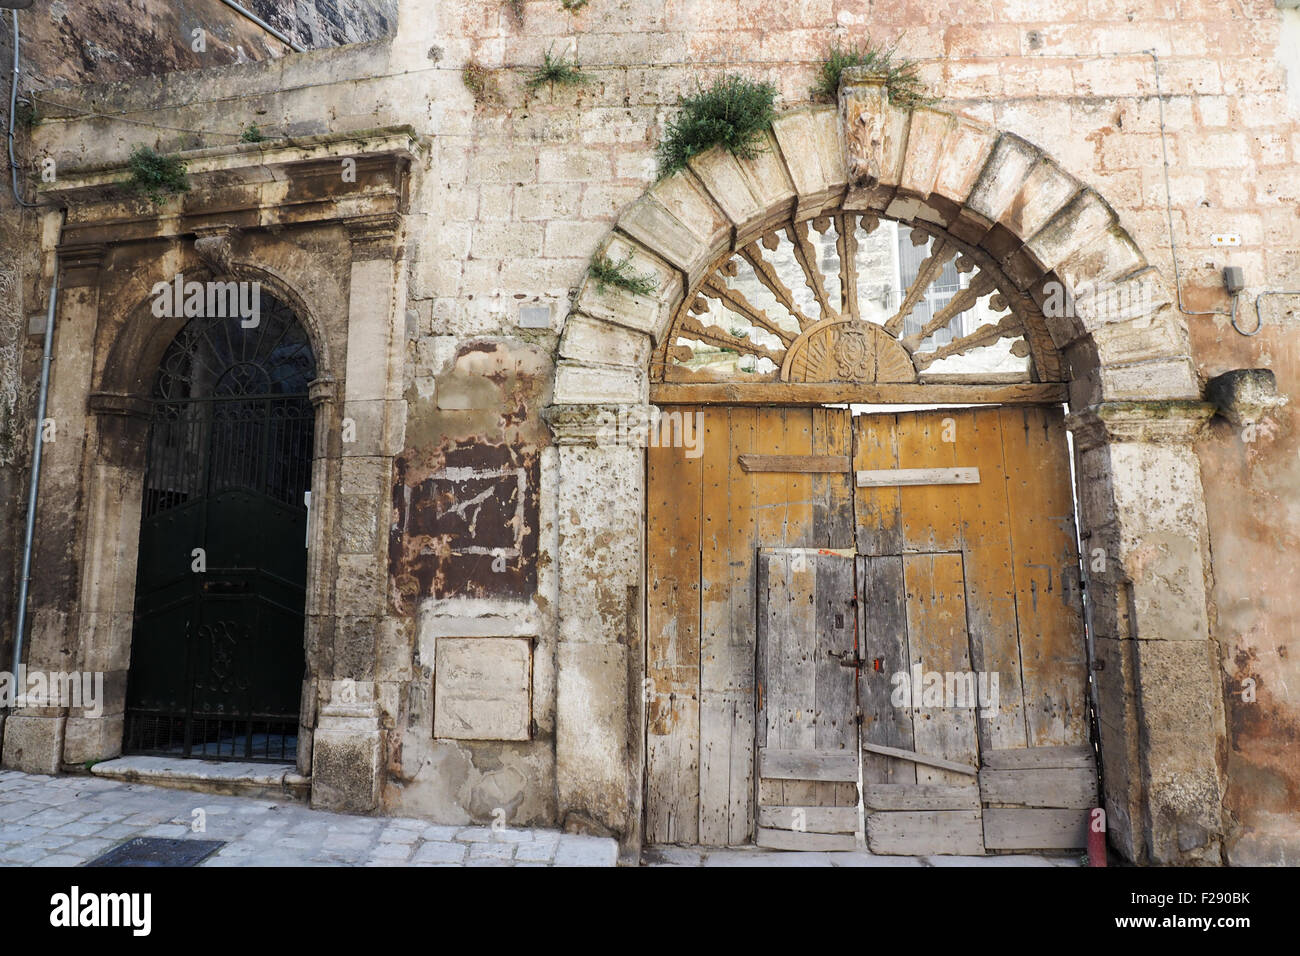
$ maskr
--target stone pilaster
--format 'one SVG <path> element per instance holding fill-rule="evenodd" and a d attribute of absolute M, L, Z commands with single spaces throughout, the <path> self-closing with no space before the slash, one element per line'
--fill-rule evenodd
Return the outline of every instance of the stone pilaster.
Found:
<path fill-rule="evenodd" d="M 1216 757 L 1224 736 L 1222 708 L 1207 608 L 1208 537 L 1198 460 L 1191 445 L 1214 411 L 1211 405 L 1188 401 L 1103 403 L 1070 418 L 1077 452 L 1084 554 L 1091 614 L 1108 827 L 1112 843 L 1132 861 L 1162 864 L 1220 863 L 1222 774 Z"/>
<path fill-rule="evenodd" d="M 648 411 L 644 406 L 552 405 L 546 414 L 559 451 L 558 503 L 559 629 L 556 716 L 556 764 L 559 818 L 569 827 L 604 830 L 620 835 L 625 847 L 639 843 L 642 749 L 641 684 L 643 676 L 643 596 L 641 591 L 644 526 L 644 452 L 617 424 L 643 421 Z"/>
<path fill-rule="evenodd" d="M 51 376 L 45 420 L 52 426 L 46 433 L 44 423 L 36 423 L 36 433 L 44 440 L 23 662 L 30 673 L 65 674 L 72 670 L 79 658 L 77 636 L 80 607 L 66 597 L 77 592 L 76 579 L 85 569 L 79 548 L 84 532 L 79 509 L 69 507 L 81 488 L 84 444 L 94 423 L 87 413 L 86 400 L 92 374 L 91 363 L 78 358 L 91 355 L 99 302 L 98 278 L 105 248 L 101 244 L 89 243 L 56 248 L 60 269 Z M 69 709 L 58 700 L 20 701 L 6 722 L 0 766 L 40 773 L 56 773 L 63 762 Z"/>
<path fill-rule="evenodd" d="M 322 700 L 312 735 L 312 804 L 321 808 L 365 812 L 376 808 L 379 800 L 384 729 L 396 715 L 384 713 L 379 701 L 394 698 L 392 685 L 380 686 L 375 664 L 387 593 L 386 529 L 391 508 L 392 460 L 403 448 L 405 416 L 401 387 L 404 340 L 405 288 L 400 216 L 388 214 L 350 218 L 343 222 L 352 243 L 347 358 L 338 418 L 333 412 L 336 390 L 321 386 L 313 391 L 320 422 L 338 434 L 319 436 L 319 448 L 338 446 L 341 457 L 339 481 L 342 491 L 314 521 L 317 562 L 329 551 L 337 565 L 320 579 L 334 579 L 333 597 L 312 598 L 309 614 L 331 600 L 329 634 L 317 626 L 321 616 L 312 613 L 308 638 L 308 657 L 321 671 L 314 675 L 321 691 L 330 686 L 329 700 Z"/>

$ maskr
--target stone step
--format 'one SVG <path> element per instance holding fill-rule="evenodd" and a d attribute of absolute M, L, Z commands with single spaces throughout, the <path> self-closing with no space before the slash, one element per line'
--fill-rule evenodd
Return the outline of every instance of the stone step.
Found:
<path fill-rule="evenodd" d="M 298 773 L 295 765 L 291 764 L 200 760 L 157 756 L 133 755 L 95 763 L 89 770 L 93 775 L 127 782 L 209 793 L 306 802 L 310 794 L 311 778 Z"/>

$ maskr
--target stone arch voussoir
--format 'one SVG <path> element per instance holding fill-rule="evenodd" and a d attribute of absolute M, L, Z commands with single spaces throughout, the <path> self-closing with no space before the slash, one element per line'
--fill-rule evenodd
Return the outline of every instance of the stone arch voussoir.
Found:
<path fill-rule="evenodd" d="M 585 282 L 564 328 L 554 404 L 641 403 L 648 396 L 647 357 L 665 333 L 680 302 L 717 259 L 791 217 L 807 219 L 836 206 L 942 229 L 989 254 L 1016 287 L 1043 308 L 1054 345 L 1071 359 L 1073 379 L 1090 384 L 1076 391 L 1076 404 L 1148 398 L 1195 401 L 1200 390 L 1183 321 L 1171 307 L 1170 289 L 1102 196 L 1067 172 L 1046 152 L 1019 136 L 932 108 L 906 109 L 890 102 L 880 79 L 847 72 L 838 107 L 804 107 L 783 113 L 775 120 L 766 148 L 754 159 L 740 159 L 720 148 L 692 159 L 687 169 L 659 180 L 622 215 L 600 251 L 658 279 L 655 294 L 646 297 Z"/>

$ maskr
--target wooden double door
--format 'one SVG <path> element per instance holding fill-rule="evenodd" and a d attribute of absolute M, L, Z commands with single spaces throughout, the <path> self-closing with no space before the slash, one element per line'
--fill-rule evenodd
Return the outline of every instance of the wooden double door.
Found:
<path fill-rule="evenodd" d="M 1076 844 L 1092 761 L 1087 750 L 1086 668 L 1068 456 L 1060 408 L 1002 406 L 853 416 L 845 409 L 715 407 L 684 410 L 698 417 L 696 458 L 685 447 L 649 449 L 646 841 L 851 849 L 864 827 L 868 845 L 877 852 L 983 852 L 1008 840 L 984 837 L 988 823 L 1038 831 L 1009 840 L 1017 847 Z M 1053 789 L 1064 772 L 1072 796 L 1020 801 L 1005 774 L 1029 773 L 1031 789 Z"/>

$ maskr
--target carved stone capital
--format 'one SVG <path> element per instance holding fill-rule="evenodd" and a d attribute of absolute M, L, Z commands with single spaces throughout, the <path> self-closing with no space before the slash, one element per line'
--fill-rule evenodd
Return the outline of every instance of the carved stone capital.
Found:
<path fill-rule="evenodd" d="M 319 407 L 323 405 L 332 404 L 337 400 L 337 384 L 333 378 L 318 378 L 309 383 L 308 389 L 309 399 L 314 407 Z"/>
<path fill-rule="evenodd" d="M 401 215 L 397 213 L 381 213 L 377 214 L 351 217 L 341 220 L 349 235 L 352 246 L 354 260 L 362 260 L 394 257 L 401 225 Z"/>
<path fill-rule="evenodd" d="M 152 403 L 146 398 L 137 395 L 103 392 L 91 393 L 88 399 L 88 410 L 95 415 L 118 416 L 148 420 L 152 412 Z"/>
<path fill-rule="evenodd" d="M 1215 406 L 1203 401 L 1101 402 L 1067 418 L 1066 423 L 1081 451 L 1107 443 L 1163 443 L 1190 444 L 1200 437 L 1215 412 Z"/>
<path fill-rule="evenodd" d="M 59 283 L 61 287 L 68 288 L 97 285 L 98 281 L 99 271 L 108 246 L 104 243 L 73 243 L 59 246 L 56 250 L 59 261 L 60 276 Z"/>
<path fill-rule="evenodd" d="M 239 229 L 228 225 L 196 226 L 194 246 L 196 252 L 201 259 L 215 275 L 225 275 L 231 272 L 233 243 L 239 238 Z"/>
<path fill-rule="evenodd" d="M 541 413 L 558 445 L 597 447 L 623 445 L 642 447 L 658 409 L 649 405 L 594 405 L 570 404 L 549 406 Z"/>

